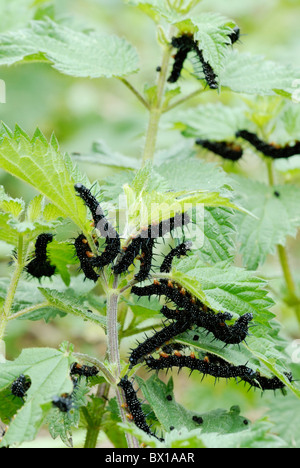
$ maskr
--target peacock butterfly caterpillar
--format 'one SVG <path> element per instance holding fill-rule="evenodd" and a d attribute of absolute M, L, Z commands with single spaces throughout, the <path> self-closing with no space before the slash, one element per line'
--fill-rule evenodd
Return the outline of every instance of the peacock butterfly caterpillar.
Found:
<path fill-rule="evenodd" d="M 179 49 L 175 56 L 172 70 L 168 80 L 169 83 L 176 83 L 180 77 L 184 64 L 185 60 L 186 60 L 189 53 L 194 47 L 194 42 L 192 36 L 187 34 L 183 34 L 182 36 L 172 38 L 171 43 L 174 48 Z"/>
<path fill-rule="evenodd" d="M 237 26 L 235 26 L 232 31 L 228 36 L 230 40 L 232 45 L 238 41 L 239 41 L 241 34 L 240 28 Z"/>
<path fill-rule="evenodd" d="M 154 239 L 142 239 L 141 246 L 140 262 L 141 262 L 139 271 L 134 277 L 135 281 L 141 282 L 145 280 L 149 277 L 152 266 L 153 251 L 154 243 Z"/>
<path fill-rule="evenodd" d="M 179 245 L 171 250 L 165 257 L 160 267 L 160 272 L 164 273 L 168 273 L 171 271 L 173 260 L 175 257 L 179 258 L 182 256 L 186 256 L 189 251 L 190 251 L 192 244 L 192 242 L 184 242 Z"/>
<path fill-rule="evenodd" d="M 233 161 L 237 161 L 241 159 L 243 155 L 243 150 L 241 146 L 233 142 L 229 142 L 223 141 L 219 142 L 202 139 L 197 139 L 196 144 L 220 156 L 225 159 Z"/>
<path fill-rule="evenodd" d="M 137 344 L 139 345 L 134 349 L 133 348 L 129 358 L 130 368 L 143 361 L 145 357 L 160 348 L 167 343 L 172 339 L 178 335 L 184 332 L 190 328 L 190 323 L 187 321 L 175 321 L 169 325 L 164 327 L 149 338 L 147 336 L 145 341 Z"/>
<path fill-rule="evenodd" d="M 136 426 L 149 435 L 154 437 L 160 441 L 164 441 L 164 439 L 157 437 L 156 434 L 151 431 L 151 429 L 147 423 L 145 414 L 143 412 L 141 404 L 138 398 L 135 390 L 134 390 L 132 382 L 129 381 L 127 375 L 120 379 L 118 386 L 122 388 L 125 397 L 126 405 L 128 409 L 129 414 L 129 418 L 134 422 Z"/>
<path fill-rule="evenodd" d="M 57 408 L 58 408 L 60 412 L 65 413 L 69 413 L 70 411 L 73 407 L 73 402 L 72 395 L 66 394 L 64 394 L 60 396 L 54 396 L 52 399 L 52 405 Z"/>
<path fill-rule="evenodd" d="M 179 49 L 175 57 L 173 67 L 171 74 L 167 80 L 171 83 L 175 83 L 179 78 L 185 61 L 190 51 L 194 51 L 196 54 L 201 64 L 203 71 L 205 79 L 207 83 L 211 89 L 218 89 L 217 77 L 212 68 L 210 64 L 204 60 L 203 51 L 199 49 L 198 42 L 194 40 L 193 36 L 189 34 L 184 34 L 178 37 L 173 37 L 171 43 L 174 48 Z"/>
<path fill-rule="evenodd" d="M 74 245 L 77 256 L 80 262 L 80 266 L 82 270 L 85 275 L 85 278 L 89 279 L 97 283 L 99 276 L 94 270 L 91 264 L 90 260 L 93 256 L 90 247 L 84 234 L 80 234 L 75 240 Z"/>
<path fill-rule="evenodd" d="M 247 141 L 259 151 L 265 155 L 274 159 L 278 159 L 287 158 L 300 154 L 300 141 L 298 141 L 292 146 L 287 145 L 283 147 L 275 144 L 270 144 L 263 141 L 254 133 L 247 130 L 240 130 L 236 133 L 236 137 L 240 137 Z"/>
<path fill-rule="evenodd" d="M 185 321 L 189 322 L 190 326 L 195 325 L 203 328 L 214 335 L 215 339 L 222 341 L 226 344 L 238 344 L 245 340 L 248 335 L 248 328 L 249 324 L 253 319 L 253 314 L 247 313 L 239 317 L 233 325 L 226 324 L 227 321 L 232 319 L 232 314 L 227 312 L 223 313 L 216 313 L 204 304 L 198 299 L 193 297 L 189 292 L 171 280 L 155 280 L 153 284 L 143 287 L 133 286 L 131 292 L 140 297 L 150 297 L 154 295 L 159 297 L 164 296 L 176 304 L 179 309 L 175 311 L 164 306 L 160 312 L 168 319 Z"/>
<path fill-rule="evenodd" d="M 25 375 L 21 374 L 17 379 L 15 379 L 11 386 L 11 392 L 13 396 L 18 397 L 22 399 L 25 397 L 27 392 L 31 385 L 31 382 Z"/>
<path fill-rule="evenodd" d="M 131 242 L 125 251 L 119 262 L 115 265 L 113 266 L 113 270 L 115 274 L 119 275 L 127 271 L 129 268 L 134 262 L 135 258 L 139 255 L 142 244 L 142 240 L 141 236 L 136 236 L 138 237 L 133 238 Z"/>
<path fill-rule="evenodd" d="M 251 382 L 256 375 L 255 371 L 243 365 L 237 366 L 227 363 L 228 365 L 223 366 L 218 363 L 212 363 L 207 360 L 197 359 L 194 355 L 190 356 L 178 355 L 173 354 L 166 357 L 161 357 L 157 360 L 152 356 L 146 356 L 145 363 L 149 370 L 168 370 L 176 367 L 180 370 L 184 368 L 190 369 L 191 373 L 194 371 L 200 372 L 203 376 L 208 375 L 215 377 L 217 379 L 222 378 L 226 379 L 235 378 L 239 378 L 244 379 L 245 377 Z"/>
<path fill-rule="evenodd" d="M 148 258 L 145 267 L 145 272 L 142 271 L 141 278 L 145 277 L 145 280 L 149 273 L 146 274 L 147 269 L 151 269 L 150 260 L 150 256 L 152 260 L 151 246 L 154 245 L 149 241 L 162 237 L 178 228 L 182 228 L 191 222 L 190 216 L 186 213 L 176 213 L 173 217 L 163 220 L 159 223 L 154 223 L 150 225 L 137 236 L 133 238 L 131 242 L 127 247 L 120 260 L 113 268 L 114 273 L 119 275 L 127 271 L 141 251 L 142 247 L 146 245 L 149 249 L 148 254 Z M 144 243 L 144 240 L 148 240 L 148 243 Z M 142 281 L 140 278 L 138 275 L 138 281 Z"/>
<path fill-rule="evenodd" d="M 37 238 L 35 244 L 35 249 L 34 258 L 26 265 L 25 269 L 30 275 L 40 280 L 43 277 L 51 277 L 55 274 L 56 266 L 52 265 L 48 258 L 47 249 L 48 244 L 53 241 L 53 234 L 49 233 L 41 233 Z"/>
<path fill-rule="evenodd" d="M 114 227 L 107 220 L 99 202 L 97 200 L 92 194 L 90 190 L 86 188 L 83 184 L 78 183 L 74 185 L 75 190 L 91 212 L 95 226 L 100 233 L 101 237 L 105 238 L 106 246 L 105 250 L 101 255 L 96 257 L 91 261 L 91 265 L 100 269 L 113 262 L 119 253 L 120 251 L 120 240 L 119 235 Z"/>
<path fill-rule="evenodd" d="M 82 365 L 76 362 L 72 363 L 72 364 L 70 368 L 70 375 L 72 376 L 74 375 L 83 376 L 87 378 L 95 376 L 99 373 L 99 370 L 94 366 Z"/>

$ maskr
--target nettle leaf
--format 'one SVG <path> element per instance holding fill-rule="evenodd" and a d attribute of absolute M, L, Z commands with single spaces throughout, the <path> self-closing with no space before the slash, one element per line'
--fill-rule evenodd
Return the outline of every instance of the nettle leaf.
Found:
<path fill-rule="evenodd" d="M 73 385 L 69 375 L 69 369 L 71 362 L 69 355 L 50 348 L 29 348 L 22 351 L 17 359 L 0 364 L 0 389 L 8 388 L 21 373 L 29 377 L 31 381 L 31 385 L 27 393 L 24 405 L 20 408 L 11 422 L 8 430 L 2 440 L 1 446 L 17 444 L 34 439 L 43 421 L 45 415 L 41 407 L 42 404 L 51 402 L 54 396 L 72 391 Z"/>
<path fill-rule="evenodd" d="M 230 42 L 229 34 L 233 31 L 230 26 L 234 27 L 235 23 L 227 18 L 214 12 L 205 12 L 200 15 L 193 16 L 191 19 L 186 20 L 176 23 L 177 28 L 183 32 L 188 28 L 194 35 L 195 40 L 199 41 L 199 47 L 203 52 L 203 57 L 212 67 L 218 75 L 223 65 L 224 58 L 227 56 L 228 45 L 232 42 Z"/>
<path fill-rule="evenodd" d="M 45 2 L 48 0 L 40 0 L 37 2 L 32 2 L 32 0 L 11 0 L 8 2 L 5 0 L 0 0 L 0 9 L 1 19 L 0 32 L 15 30 L 19 29 L 27 24 L 35 15 L 40 4 Z"/>
<path fill-rule="evenodd" d="M 86 154 L 73 154 L 73 159 L 77 161 L 82 163 L 86 163 L 98 165 L 102 165 L 122 169 L 135 169 L 141 165 L 140 161 L 136 159 L 111 150 L 104 141 L 97 141 L 93 143 L 91 152 Z"/>
<path fill-rule="evenodd" d="M 194 108 L 185 110 L 185 112 L 180 111 L 172 118 L 175 128 L 181 131 L 183 135 L 189 138 L 199 138 L 220 141 L 233 139 L 238 129 L 243 128 L 247 128 L 248 124 L 248 120 L 245 116 L 245 107 L 229 107 L 219 103 L 214 104 L 201 105 Z"/>
<path fill-rule="evenodd" d="M 247 53 L 240 53 L 236 51 L 232 51 L 228 56 L 227 60 L 219 75 L 222 87 L 226 87 L 237 93 L 260 95 L 273 95 L 280 92 L 284 92 L 287 96 L 291 97 L 295 91 L 295 86 L 293 86 L 296 80 L 300 78 L 299 70 L 294 69 L 292 66 L 284 65 L 266 60 L 265 57 L 254 55 Z"/>
<path fill-rule="evenodd" d="M 16 177 L 26 182 L 42 194 L 55 205 L 61 214 L 72 219 L 78 226 L 85 226 L 87 223 L 86 209 L 75 194 L 74 185 L 80 176 L 77 170 L 67 155 L 61 153 L 57 148 L 53 137 L 50 143 L 47 142 L 44 136 L 40 137 L 40 132 L 33 137 L 32 139 L 17 127 L 14 134 L 3 124 L 0 129 L 0 167 Z"/>
<path fill-rule="evenodd" d="M 104 77 L 109 78 L 114 76 L 121 77 L 134 73 L 138 70 L 138 57 L 135 49 L 125 40 L 112 35 L 111 36 L 94 31 L 84 33 L 54 22 L 49 18 L 42 21 L 32 21 L 28 28 L 10 33 L 0 35 L 0 65 L 11 65 L 32 58 L 47 61 L 57 70 L 67 75 L 78 77 L 86 77 L 95 78 Z"/>
<path fill-rule="evenodd" d="M 141 389 L 143 396 L 147 399 L 162 427 L 166 431 L 165 436 L 165 446 L 174 448 L 183 447 L 205 447 L 206 443 L 202 440 L 205 434 L 211 434 L 215 437 L 224 434 L 237 434 L 242 431 L 249 429 L 244 422 L 246 418 L 240 415 L 240 411 L 238 407 L 233 407 L 228 411 L 222 409 L 218 409 L 207 413 L 200 414 L 185 408 L 176 402 L 173 391 L 173 382 L 172 378 L 166 383 L 159 379 L 157 375 L 153 375 L 146 381 L 136 376 L 138 385 Z M 194 416 L 200 417 L 204 420 L 200 429 L 198 424 L 193 419 Z M 172 426 L 173 430 L 169 431 Z"/>
<path fill-rule="evenodd" d="M 71 314 L 81 318 L 85 320 L 90 321 L 103 328 L 107 327 L 106 326 L 106 320 L 103 316 L 97 315 L 92 312 L 82 305 L 81 301 L 75 298 L 71 297 L 65 293 L 56 290 L 52 290 L 48 288 L 39 288 L 39 289 L 41 293 L 47 300 L 51 306 L 60 310 L 63 312 Z"/>
<path fill-rule="evenodd" d="M 160 187 L 158 187 L 156 182 L 153 186 L 152 182 L 156 180 L 156 176 L 151 167 L 147 166 L 137 173 L 131 184 L 125 184 L 123 188 L 126 198 L 128 220 L 128 224 L 131 234 L 136 228 L 137 232 L 144 226 L 148 226 L 152 223 L 158 223 L 162 220 L 168 219 L 176 213 L 184 212 L 196 207 L 202 212 L 205 207 L 221 207 L 244 210 L 232 202 L 229 197 L 229 187 L 225 190 L 218 187 L 214 190 L 204 189 L 199 189 L 199 184 L 194 184 L 195 188 L 190 184 L 186 190 L 174 191 L 161 191 Z M 211 172 L 212 166 L 208 168 Z M 206 181 L 206 186 L 210 185 Z M 216 185 L 220 185 L 218 180 Z M 212 179 L 210 184 L 213 185 Z"/>
<path fill-rule="evenodd" d="M 180 284 L 183 280 L 188 290 L 201 291 L 201 295 L 196 295 L 200 300 L 202 294 L 205 294 L 206 299 L 211 307 L 215 310 L 226 311 L 230 312 L 236 317 L 245 313 L 253 313 L 256 321 L 259 323 L 265 323 L 274 315 L 267 311 L 274 303 L 265 288 L 267 282 L 254 276 L 252 272 L 224 263 L 208 266 L 205 265 L 196 255 L 183 259 L 174 262 L 174 267 L 171 272 L 172 278 L 176 279 Z"/>
<path fill-rule="evenodd" d="M 159 23 L 161 18 L 161 17 L 165 19 L 170 23 L 178 21 L 183 18 L 181 17 L 187 14 L 202 0 L 180 0 L 178 3 L 178 0 L 123 0 L 127 4 L 137 6 L 145 13 L 151 17 L 155 22 Z"/>
<path fill-rule="evenodd" d="M 239 193 L 240 202 L 258 218 L 256 219 L 240 214 L 236 215 L 238 238 L 241 244 L 241 251 L 243 258 L 244 265 L 249 269 L 256 270 L 266 259 L 267 255 L 275 253 L 276 247 L 279 244 L 285 246 L 288 236 L 296 237 L 300 223 L 300 208 L 299 203 L 300 195 L 300 191 L 299 187 L 291 185 L 279 186 L 270 187 L 260 182 L 253 181 L 240 176 L 232 176 L 235 180 L 237 189 Z M 280 196 L 275 196 L 276 191 Z"/>

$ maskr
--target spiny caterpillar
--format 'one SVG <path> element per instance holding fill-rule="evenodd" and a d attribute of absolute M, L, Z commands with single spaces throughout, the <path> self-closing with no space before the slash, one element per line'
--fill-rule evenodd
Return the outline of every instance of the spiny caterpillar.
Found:
<path fill-rule="evenodd" d="M 22 374 L 12 383 L 11 388 L 11 392 L 13 396 L 18 397 L 23 399 L 26 395 L 27 392 L 31 385 L 31 381 L 24 375 Z"/>
<path fill-rule="evenodd" d="M 245 340 L 248 335 L 248 327 L 249 323 L 253 318 L 253 314 L 247 313 L 237 319 L 233 325 L 227 325 L 225 321 L 232 319 L 232 314 L 227 312 L 223 313 L 216 313 L 198 299 L 193 297 L 187 290 L 171 280 L 154 280 L 153 284 L 143 287 L 133 286 L 131 290 L 133 294 L 135 294 L 140 297 L 150 297 L 154 295 L 159 297 L 164 296 L 176 304 L 180 309 L 176 311 L 172 311 L 164 306 L 161 311 L 168 319 L 179 320 L 182 322 L 188 322 L 190 328 L 194 325 L 201 327 L 213 334 L 215 338 L 222 341 L 227 344 L 238 344 Z"/>
<path fill-rule="evenodd" d="M 32 276 L 39 279 L 39 280 L 43 277 L 52 277 L 55 273 L 56 267 L 49 262 L 47 251 L 47 245 L 53 241 L 53 234 L 47 233 L 43 233 L 38 236 L 35 243 L 35 251 L 34 258 L 30 262 L 24 269 Z"/>
<path fill-rule="evenodd" d="M 196 144 L 220 156 L 225 159 L 233 161 L 237 161 L 241 159 L 243 155 L 243 150 L 241 146 L 233 142 L 229 142 L 223 141 L 219 142 L 202 139 L 197 139 Z"/>
<path fill-rule="evenodd" d="M 70 375 L 74 375 L 83 376 L 87 378 L 95 376 L 99 373 L 99 370 L 94 366 L 82 365 L 76 362 L 73 362 L 70 368 Z"/>
<path fill-rule="evenodd" d="M 162 237 L 180 227 L 182 228 L 191 222 L 190 216 L 186 213 L 178 213 L 168 219 L 163 220 L 159 223 L 154 223 L 143 229 L 139 235 L 133 238 L 131 242 L 126 248 L 120 260 L 113 268 L 114 273 L 119 275 L 127 271 L 130 266 L 131 266 L 143 247 L 147 249 L 147 259 L 141 273 L 141 276 L 138 275 L 138 281 L 143 281 L 140 278 L 146 279 L 151 268 L 150 256 L 152 260 L 152 254 L 151 250 L 153 246 L 153 240 Z M 148 243 L 144 242 L 148 239 Z"/>
<path fill-rule="evenodd" d="M 217 77 L 212 68 L 210 64 L 204 60 L 202 49 L 201 51 L 198 46 L 198 42 L 194 40 L 193 36 L 189 34 L 184 34 L 178 37 L 173 37 L 171 43 L 174 48 L 179 49 L 175 57 L 172 71 L 170 76 L 168 79 L 169 82 L 173 83 L 177 82 L 180 77 L 181 72 L 185 61 L 190 51 L 194 51 L 196 54 L 202 66 L 203 72 L 207 83 L 211 89 L 218 89 Z"/>
<path fill-rule="evenodd" d="M 179 258 L 182 256 L 186 256 L 189 251 L 190 251 L 192 244 L 192 242 L 184 242 L 179 245 L 171 250 L 165 257 L 163 262 L 162 263 L 160 268 L 160 272 L 169 273 L 171 270 L 173 261 L 175 257 Z"/>
<path fill-rule="evenodd" d="M 191 373 L 196 370 L 204 375 L 209 375 L 214 377 L 217 379 L 222 378 L 227 379 L 234 378 L 238 378 L 242 379 L 246 378 L 251 382 L 254 377 L 255 379 L 255 371 L 243 365 L 239 366 L 235 366 L 230 364 L 223 366 L 219 364 L 212 363 L 207 360 L 203 360 L 196 358 L 194 354 L 187 356 L 181 355 L 178 352 L 177 354 L 162 356 L 157 360 L 153 356 L 149 356 L 145 359 L 145 363 L 149 369 L 158 370 L 167 370 L 176 367 L 180 369 L 185 368 L 190 369 Z"/>
<path fill-rule="evenodd" d="M 128 376 L 126 374 L 117 385 L 121 387 L 124 393 L 126 403 L 129 413 L 129 419 L 132 419 L 136 426 L 149 435 L 154 437 L 160 441 L 163 441 L 163 439 L 156 436 L 151 430 L 151 429 L 147 423 L 146 418 L 143 412 L 141 404 L 137 397 L 136 392 L 133 387 L 133 384 L 128 380 Z"/>
<path fill-rule="evenodd" d="M 52 402 L 53 406 L 59 409 L 60 412 L 67 413 L 73 408 L 73 402 L 72 395 L 68 394 L 64 394 L 62 395 L 53 397 Z"/>
<path fill-rule="evenodd" d="M 232 33 L 231 32 L 228 36 L 230 40 L 232 45 L 238 41 L 239 41 L 241 33 L 240 29 L 237 25 L 235 28 L 234 26 Z"/>
<path fill-rule="evenodd" d="M 191 324 L 187 321 L 176 321 L 167 326 L 165 326 L 160 330 L 150 337 L 146 337 L 146 340 L 138 345 L 131 353 L 129 359 L 130 364 L 130 368 L 143 361 L 144 357 L 148 355 L 153 353 L 155 350 L 160 348 L 167 343 L 173 338 L 189 329 Z"/>
<path fill-rule="evenodd" d="M 91 264 L 90 260 L 93 256 L 93 254 L 86 238 L 84 234 L 80 234 L 75 240 L 74 245 L 76 252 L 76 254 L 80 262 L 80 266 L 86 278 L 91 280 L 97 282 L 99 276 L 94 270 Z"/>
<path fill-rule="evenodd" d="M 240 130 L 236 133 L 236 137 L 240 137 L 247 141 L 259 151 L 265 155 L 274 159 L 288 158 L 294 156 L 300 154 L 300 141 L 297 141 L 294 145 L 288 146 L 290 145 L 283 146 L 283 147 L 279 145 L 267 143 L 263 141 L 254 133 L 247 130 Z"/>
<path fill-rule="evenodd" d="M 94 224 L 97 229 L 100 233 L 101 237 L 105 238 L 106 247 L 100 256 L 97 256 L 90 261 L 91 265 L 100 269 L 114 261 L 120 251 L 120 240 L 119 235 L 112 225 L 108 222 L 100 205 L 96 198 L 92 195 L 91 191 L 78 182 L 74 187 L 80 197 L 89 209 L 92 215 Z"/>
<path fill-rule="evenodd" d="M 178 50 L 174 58 L 174 62 L 172 70 L 168 80 L 169 83 L 173 83 L 177 82 L 180 77 L 182 69 L 183 69 L 184 63 L 190 51 L 193 50 L 194 42 L 192 36 L 185 34 L 181 36 L 177 37 L 173 37 L 171 41 L 172 46 Z"/>
<path fill-rule="evenodd" d="M 138 257 L 141 263 L 139 272 L 134 276 L 135 280 L 141 282 L 145 280 L 149 277 L 151 271 L 152 265 L 153 252 L 154 244 L 154 239 L 142 239 L 141 246 L 141 252 L 140 257 Z"/>

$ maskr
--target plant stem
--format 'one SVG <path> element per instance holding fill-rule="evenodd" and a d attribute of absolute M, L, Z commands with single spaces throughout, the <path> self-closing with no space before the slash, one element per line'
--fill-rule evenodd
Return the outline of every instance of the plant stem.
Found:
<path fill-rule="evenodd" d="M 33 312 L 40 309 L 51 306 L 48 301 L 45 301 L 45 302 L 34 305 L 21 310 L 22 311 L 17 312 L 13 314 L 8 317 L 8 321 L 14 320 L 19 318 L 31 312 Z"/>
<path fill-rule="evenodd" d="M 289 295 L 288 302 L 295 305 L 295 308 L 298 321 L 300 324 L 300 313 L 299 306 L 300 300 L 297 296 L 296 287 L 290 267 L 288 257 L 287 251 L 285 247 L 281 245 L 277 245 L 277 249 L 278 257 L 280 262 L 284 277 L 286 285 Z M 266 165 L 267 163 L 269 185 L 272 187 L 275 183 L 274 171 L 273 160 L 267 157 Z"/>
<path fill-rule="evenodd" d="M 288 291 L 289 291 L 289 298 L 294 302 L 299 302 L 299 298 L 297 298 L 296 289 L 295 283 L 292 275 L 288 259 L 288 257 L 286 249 L 282 245 L 278 245 L 277 248 L 278 254 L 283 272 Z"/>
<path fill-rule="evenodd" d="M 124 78 L 117 78 L 138 98 L 138 99 L 143 105 L 146 109 L 150 110 L 150 107 L 148 103 L 135 87 L 129 82 Z"/>
<path fill-rule="evenodd" d="M 107 305 L 107 334 L 108 354 L 108 358 L 110 363 L 115 369 L 115 377 L 119 377 L 121 373 L 121 368 L 119 350 L 118 332 L 117 325 L 118 308 L 119 292 L 117 289 L 118 283 L 118 277 L 119 276 L 115 275 L 113 289 L 108 292 Z M 122 405 L 124 402 L 119 387 L 116 386 L 115 389 L 117 401 L 122 422 L 126 422 L 127 421 L 125 413 Z M 126 433 L 127 444 L 129 448 L 138 448 L 138 443 L 135 438 L 130 435 Z"/>
<path fill-rule="evenodd" d="M 97 389 L 96 397 L 103 399 L 103 404 L 97 408 L 96 413 L 94 412 L 91 416 L 87 409 L 83 407 L 83 413 L 85 418 L 88 425 L 85 442 L 84 448 L 96 448 L 99 434 L 101 427 L 104 411 L 106 404 L 110 388 L 110 386 L 107 382 L 103 384 L 98 386 L 98 391 Z"/>
<path fill-rule="evenodd" d="M 8 322 L 13 302 L 20 277 L 24 267 L 23 260 L 23 236 L 19 236 L 18 250 L 17 257 L 17 261 L 15 265 L 15 269 L 11 281 L 7 294 L 0 316 L 0 341 L 3 340 L 7 323 Z"/>
<path fill-rule="evenodd" d="M 160 119 L 163 112 L 163 105 L 162 105 L 167 77 L 169 62 L 171 57 L 172 51 L 172 46 L 166 46 L 163 55 L 161 69 L 158 80 L 157 87 L 157 93 L 156 98 L 150 108 L 150 113 L 147 132 L 145 145 L 143 155 L 143 163 L 149 160 L 153 161 L 156 145 L 158 132 Z"/>
<path fill-rule="evenodd" d="M 191 93 L 179 99 L 165 108 L 163 109 L 163 113 L 166 113 L 180 105 L 193 98 L 197 96 L 205 91 L 203 88 L 199 88 Z"/>

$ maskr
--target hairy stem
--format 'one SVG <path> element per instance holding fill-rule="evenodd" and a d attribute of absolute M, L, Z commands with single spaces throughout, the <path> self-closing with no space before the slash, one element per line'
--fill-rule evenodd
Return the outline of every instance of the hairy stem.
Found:
<path fill-rule="evenodd" d="M 150 110 L 150 107 L 148 103 L 135 87 L 129 82 L 124 78 L 117 78 L 137 97 L 137 98 L 143 105 L 146 109 Z"/>
<path fill-rule="evenodd" d="M 168 71 L 169 65 L 170 60 L 172 52 L 172 46 L 166 46 L 163 55 L 161 69 L 158 80 L 157 87 L 157 91 L 156 98 L 150 108 L 150 112 L 147 132 L 145 145 L 143 155 L 143 163 L 149 160 L 153 161 L 156 145 L 160 119 L 163 112 L 163 100 Z"/>
<path fill-rule="evenodd" d="M 8 322 L 17 287 L 24 267 L 23 258 L 23 237 L 19 235 L 19 240 L 17 257 L 17 261 L 15 265 L 15 269 L 11 281 L 7 294 L 3 307 L 0 314 L 0 342 L 4 336 L 7 323 Z"/>
<path fill-rule="evenodd" d="M 118 328 L 118 323 L 117 319 L 118 315 L 118 311 L 119 291 L 117 290 L 118 282 L 118 276 L 115 275 L 113 289 L 108 292 L 107 305 L 107 335 L 108 357 L 110 364 L 115 368 L 116 378 L 120 376 L 121 372 L 120 356 L 119 351 Z M 123 423 L 127 421 L 125 413 L 122 404 L 124 403 L 122 394 L 119 387 L 115 386 L 116 396 L 120 415 Z M 135 438 L 128 434 L 126 434 L 127 443 L 129 448 L 138 448 L 138 443 Z"/>

